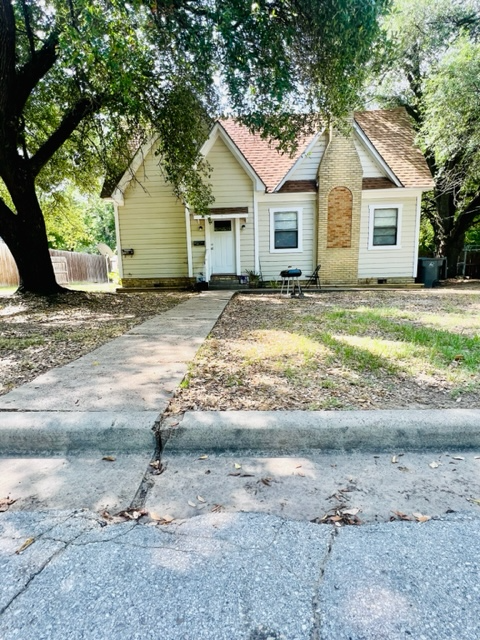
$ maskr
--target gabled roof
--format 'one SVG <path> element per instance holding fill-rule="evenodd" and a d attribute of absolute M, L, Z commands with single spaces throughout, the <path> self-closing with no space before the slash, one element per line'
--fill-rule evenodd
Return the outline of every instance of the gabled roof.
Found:
<path fill-rule="evenodd" d="M 431 188 L 434 184 L 423 154 L 415 143 L 415 134 L 410 120 L 404 108 L 397 108 L 389 110 L 379 110 L 354 113 L 354 119 L 357 127 L 386 173 L 384 184 L 379 181 L 376 185 L 370 181 L 367 188 L 386 188 L 388 180 L 388 186 L 402 186 L 408 188 Z M 266 186 L 268 192 L 279 190 L 284 191 L 283 186 L 293 168 L 312 147 L 319 135 L 318 133 L 300 138 L 297 151 L 293 157 L 275 150 L 275 145 L 261 138 L 259 134 L 253 134 L 244 126 L 237 123 L 232 119 L 220 120 L 222 126 L 246 160 Z"/>
<path fill-rule="evenodd" d="M 422 153 L 415 143 L 415 134 L 410 120 L 404 108 L 398 108 L 387 110 L 378 110 L 355 113 L 354 117 L 356 122 L 380 155 L 405 188 L 433 188 L 433 183 L 432 177 L 425 159 Z"/>
<path fill-rule="evenodd" d="M 266 186 L 268 192 L 273 192 L 293 166 L 301 157 L 318 134 L 312 134 L 308 136 L 304 136 L 299 139 L 297 150 L 293 157 L 278 151 L 272 143 L 264 139 L 258 134 L 253 134 L 244 126 L 237 123 L 232 119 L 222 119 L 220 123 L 231 139 Z"/>
<path fill-rule="evenodd" d="M 433 187 L 433 180 L 423 154 L 415 144 L 415 134 L 410 120 L 404 108 L 359 112 L 354 113 L 355 129 L 386 174 L 384 178 L 366 179 L 363 188 L 370 189 L 390 188 L 397 187 L 429 189 Z M 221 135 L 246 171 L 256 182 L 256 188 L 270 192 L 276 191 L 285 192 L 315 191 L 315 183 L 311 180 L 289 180 L 295 172 L 293 170 L 313 148 L 321 133 L 310 134 L 299 139 L 296 153 L 292 156 L 278 151 L 273 143 L 261 138 L 260 134 L 252 134 L 247 128 L 231 119 L 218 120 L 201 150 L 206 155 L 217 136 Z M 114 199 L 123 200 L 123 193 L 154 142 L 153 137 L 139 150 L 130 166 L 112 190 Z"/>

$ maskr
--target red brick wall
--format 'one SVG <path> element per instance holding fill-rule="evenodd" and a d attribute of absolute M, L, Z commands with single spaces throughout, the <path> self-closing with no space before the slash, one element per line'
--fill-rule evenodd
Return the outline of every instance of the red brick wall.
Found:
<path fill-rule="evenodd" d="M 332 189 L 328 196 L 328 207 L 327 238 L 327 248 L 351 248 L 352 223 L 352 215 L 353 197 L 351 191 L 346 187 L 339 186 Z"/>

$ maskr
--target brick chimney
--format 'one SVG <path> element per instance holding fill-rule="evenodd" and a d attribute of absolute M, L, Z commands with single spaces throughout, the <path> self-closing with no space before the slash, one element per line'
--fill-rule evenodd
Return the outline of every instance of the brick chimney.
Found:
<path fill-rule="evenodd" d="M 317 261 L 321 266 L 321 280 L 323 284 L 356 284 L 358 280 L 358 262 L 362 182 L 363 171 L 353 138 L 353 130 L 342 132 L 331 127 L 328 136 L 328 143 L 318 169 L 318 223 L 317 230 L 318 236 Z M 353 117 L 346 126 L 353 127 Z"/>

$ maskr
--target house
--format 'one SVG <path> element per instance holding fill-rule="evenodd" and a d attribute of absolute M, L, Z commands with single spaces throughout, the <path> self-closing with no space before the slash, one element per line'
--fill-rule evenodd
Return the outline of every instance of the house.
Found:
<path fill-rule="evenodd" d="M 421 197 L 423 191 L 432 189 L 432 178 L 422 153 L 414 146 L 414 134 L 408 117 L 403 108 L 355 113 L 350 135 L 324 130 L 303 139 L 294 158 L 280 153 L 270 144 L 230 119 L 217 121 L 201 150 L 212 168 L 211 181 L 215 201 L 207 219 L 197 215 L 176 198 L 160 172 L 153 141 L 140 150 L 110 196 L 115 205 L 120 277 L 123 288 L 182 285 L 202 279 L 209 281 L 216 276 L 236 278 L 249 271 L 262 274 L 264 280 L 278 280 L 280 271 L 290 266 L 309 274 L 320 263 L 322 284 L 348 284 L 411 283 L 416 278 Z"/>

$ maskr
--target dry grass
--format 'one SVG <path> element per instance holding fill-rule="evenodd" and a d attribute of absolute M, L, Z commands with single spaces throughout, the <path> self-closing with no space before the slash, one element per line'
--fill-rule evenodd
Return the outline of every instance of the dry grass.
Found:
<path fill-rule="evenodd" d="M 300 299 L 289 299 L 275 295 L 240 295 L 232 301 L 197 357 L 170 407 L 172 413 L 188 410 L 306 410 L 339 409 L 480 407 L 480 290 L 435 289 L 397 292 L 385 291 L 325 292 Z"/>

